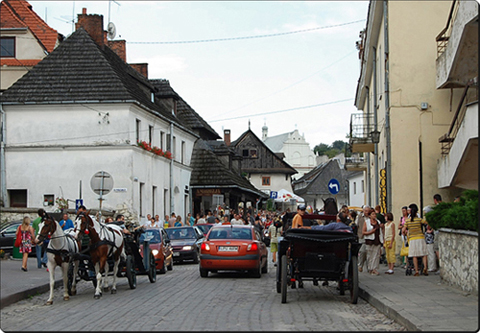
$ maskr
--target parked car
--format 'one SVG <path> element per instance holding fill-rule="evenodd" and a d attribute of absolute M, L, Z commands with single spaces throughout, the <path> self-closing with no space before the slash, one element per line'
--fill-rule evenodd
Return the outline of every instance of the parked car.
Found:
<path fill-rule="evenodd" d="M 203 224 L 197 224 L 194 226 L 198 227 L 203 233 L 205 237 L 206 236 L 208 232 L 215 224 L 210 223 L 207 223 Z"/>
<path fill-rule="evenodd" d="M 206 238 L 201 246 L 200 259 L 200 273 L 201 277 L 207 277 L 209 271 L 216 272 L 219 270 L 233 270 L 242 271 L 247 270 L 255 277 L 260 278 L 262 273 L 268 273 L 268 250 L 262 239 L 260 232 L 254 227 L 250 225 L 219 225 L 211 228 Z"/>
<path fill-rule="evenodd" d="M 2 225 L 0 231 L 0 249 L 8 253 L 13 253 L 13 247 L 16 236 L 17 229 L 22 223 L 22 221 L 14 221 L 12 222 L 8 222 Z M 32 252 L 28 256 L 36 256 L 36 247 L 32 245 Z"/>
<path fill-rule="evenodd" d="M 162 274 L 166 273 L 167 268 L 170 272 L 173 268 L 173 251 L 170 240 L 167 234 L 164 229 L 154 228 L 148 228 L 140 235 L 139 240 L 141 254 L 143 257 L 143 242 L 148 239 L 149 243 L 149 246 L 155 258 L 156 268 L 159 273 Z"/>
<path fill-rule="evenodd" d="M 186 260 L 193 260 L 194 264 L 199 262 L 199 255 L 201 243 L 203 242 L 204 238 L 203 232 L 196 226 L 184 226 L 182 227 L 172 227 L 165 229 L 171 242 L 173 250 L 173 258 L 174 262 L 182 262 Z"/>

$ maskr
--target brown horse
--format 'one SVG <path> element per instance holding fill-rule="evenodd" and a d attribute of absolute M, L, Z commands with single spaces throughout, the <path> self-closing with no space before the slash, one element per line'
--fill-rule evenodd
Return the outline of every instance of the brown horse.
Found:
<path fill-rule="evenodd" d="M 330 215 L 337 215 L 338 213 L 338 209 L 336 199 L 332 197 L 330 197 L 326 199 L 322 199 L 324 203 L 324 213 Z M 331 221 L 325 220 L 324 224 L 327 224 Z"/>
<path fill-rule="evenodd" d="M 106 290 L 108 290 L 108 284 L 107 280 L 108 276 L 109 267 L 107 259 L 112 256 L 114 261 L 113 274 L 113 279 L 111 293 L 116 294 L 116 282 L 118 266 L 120 262 L 121 256 L 125 257 L 124 250 L 124 241 L 122 231 L 117 225 L 108 225 L 98 222 L 90 217 L 89 213 L 81 213 L 77 216 L 75 229 L 80 240 L 84 234 L 88 234 L 90 238 L 90 248 L 89 252 L 93 265 L 94 263 L 97 282 L 94 298 L 99 299 L 102 295 L 104 284 L 107 284 Z M 102 277 L 105 272 L 105 278 Z"/>
<path fill-rule="evenodd" d="M 50 275 L 50 296 L 45 305 L 51 305 L 53 302 L 53 292 L 55 281 L 55 267 L 60 266 L 62 271 L 64 286 L 64 300 L 69 300 L 68 290 L 67 286 L 68 280 L 68 268 L 71 254 L 79 252 L 81 246 L 79 241 L 75 239 L 72 235 L 64 233 L 58 222 L 51 217 L 46 215 L 43 225 L 35 241 L 37 243 L 41 243 L 45 238 L 49 237 L 50 241 L 47 247 L 47 265 Z M 79 262 L 74 260 L 74 277 L 77 275 Z M 74 279 L 72 285 L 72 295 L 76 295 L 76 280 Z"/>

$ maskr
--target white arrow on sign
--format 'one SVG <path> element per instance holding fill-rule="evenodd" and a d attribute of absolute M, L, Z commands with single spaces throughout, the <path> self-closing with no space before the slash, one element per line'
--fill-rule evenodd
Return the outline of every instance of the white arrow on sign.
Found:
<path fill-rule="evenodd" d="M 331 189 L 333 189 L 333 187 L 337 187 L 336 188 L 337 193 L 339 191 L 338 186 L 337 184 L 331 183 L 329 185 L 330 190 Z"/>

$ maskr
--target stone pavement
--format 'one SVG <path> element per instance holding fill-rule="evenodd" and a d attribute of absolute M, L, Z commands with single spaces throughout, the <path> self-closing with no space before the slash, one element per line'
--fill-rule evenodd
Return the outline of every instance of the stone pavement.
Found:
<path fill-rule="evenodd" d="M 478 310 L 478 295 L 469 295 L 456 288 L 447 285 L 441 282 L 440 275 L 431 274 L 427 276 L 406 276 L 404 269 L 397 267 L 393 275 L 384 274 L 386 266 L 380 265 L 380 276 L 372 276 L 365 272 L 359 273 L 360 285 L 360 296 L 374 306 L 388 317 L 401 324 L 409 330 L 432 331 L 468 331 L 477 332 L 479 315 Z M 1 309 L 29 296 L 48 291 L 49 273 L 43 268 L 38 270 L 35 258 L 28 258 L 28 272 L 21 271 L 21 260 L 0 260 L 1 280 Z M 56 287 L 62 285 L 60 269 L 56 268 Z"/>

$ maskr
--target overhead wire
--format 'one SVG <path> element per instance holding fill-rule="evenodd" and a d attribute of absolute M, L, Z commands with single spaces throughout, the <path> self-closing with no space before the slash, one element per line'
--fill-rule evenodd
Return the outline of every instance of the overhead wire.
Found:
<path fill-rule="evenodd" d="M 270 94 L 243 105 L 237 108 L 231 110 L 221 114 L 224 116 L 230 113 L 241 109 L 247 106 L 251 105 L 255 103 L 263 100 L 269 97 L 273 96 L 294 86 L 304 81 L 329 68 L 335 64 L 346 58 L 352 54 L 356 52 L 356 50 L 353 50 L 353 51 L 331 63 L 327 66 L 309 75 L 290 85 L 286 87 L 276 91 Z M 218 116 L 217 114 L 216 116 L 212 116 L 214 117 Z"/>
<path fill-rule="evenodd" d="M 231 120 L 239 119 L 243 118 L 254 117 L 271 114 L 276 114 L 280 113 L 293 111 L 306 109 L 311 108 L 328 105 L 340 103 L 353 100 L 353 98 L 349 98 L 347 99 L 339 100 L 335 101 L 317 104 L 287 109 L 268 112 L 260 113 L 253 114 L 221 119 L 216 120 L 212 120 L 209 122 L 215 122 Z"/>
<path fill-rule="evenodd" d="M 148 41 L 143 42 L 141 41 L 127 41 L 126 44 L 179 44 L 198 43 L 213 42 L 226 41 L 237 40 L 254 39 L 261 38 L 274 37 L 292 34 L 302 33 L 312 31 L 325 29 L 342 26 L 353 24 L 361 22 L 366 21 L 366 19 L 362 19 L 360 20 L 332 25 L 311 28 L 287 32 L 270 34 L 259 35 L 236 37 L 225 38 L 205 39 L 199 40 L 177 41 L 160 41 L 156 42 Z"/>

